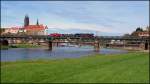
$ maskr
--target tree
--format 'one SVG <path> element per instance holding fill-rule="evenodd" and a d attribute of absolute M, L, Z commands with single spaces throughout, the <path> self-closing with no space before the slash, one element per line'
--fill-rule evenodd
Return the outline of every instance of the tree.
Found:
<path fill-rule="evenodd" d="M 136 30 L 136 32 L 142 32 L 144 30 L 142 28 L 138 27 Z"/>

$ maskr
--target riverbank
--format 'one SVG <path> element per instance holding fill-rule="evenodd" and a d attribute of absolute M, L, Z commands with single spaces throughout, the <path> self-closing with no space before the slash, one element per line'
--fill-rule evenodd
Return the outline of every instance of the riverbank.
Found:
<path fill-rule="evenodd" d="M 37 48 L 42 47 L 40 45 L 28 44 L 14 44 L 16 45 L 3 46 L 1 44 L 1 50 L 12 48 Z"/>
<path fill-rule="evenodd" d="M 148 54 L 149 50 L 140 49 L 136 48 L 138 49 L 134 48 L 106 48 L 108 49 L 112 49 L 123 50 L 127 50 L 129 52 L 147 52 Z"/>
<path fill-rule="evenodd" d="M 7 62 L 1 62 L 1 82 L 4 83 L 54 83 L 149 83 L 149 55 L 148 53 L 140 52 L 131 52 L 133 53 L 124 54 L 104 55 L 96 55 L 85 57 L 69 59 L 49 60 L 45 60 L 27 61 Z"/>

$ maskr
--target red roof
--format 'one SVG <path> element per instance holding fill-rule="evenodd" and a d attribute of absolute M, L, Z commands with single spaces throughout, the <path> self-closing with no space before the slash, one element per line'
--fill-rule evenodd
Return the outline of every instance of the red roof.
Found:
<path fill-rule="evenodd" d="M 22 29 L 24 27 L 20 26 L 15 26 L 17 27 L 12 27 L 9 29 L 17 30 L 18 29 Z"/>
<path fill-rule="evenodd" d="M 24 28 L 27 30 L 44 30 L 46 28 L 42 25 L 30 25 Z"/>

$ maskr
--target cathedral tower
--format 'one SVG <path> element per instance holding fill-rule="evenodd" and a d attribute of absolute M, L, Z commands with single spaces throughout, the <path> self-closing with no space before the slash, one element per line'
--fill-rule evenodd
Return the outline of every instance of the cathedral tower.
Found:
<path fill-rule="evenodd" d="M 29 26 L 29 18 L 27 14 L 24 19 L 24 27 Z"/>
<path fill-rule="evenodd" d="M 38 18 L 37 21 L 36 25 L 39 25 Z"/>

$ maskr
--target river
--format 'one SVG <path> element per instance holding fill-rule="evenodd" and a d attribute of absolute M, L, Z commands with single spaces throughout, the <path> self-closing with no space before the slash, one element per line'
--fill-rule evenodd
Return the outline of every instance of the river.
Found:
<path fill-rule="evenodd" d="M 55 59 L 70 58 L 77 58 L 83 56 L 88 56 L 94 54 L 114 54 L 127 53 L 127 51 L 125 50 L 111 49 L 107 49 L 103 48 L 98 51 L 99 52 L 94 52 L 92 47 L 53 47 L 55 48 L 51 51 L 48 50 L 43 48 L 11 48 L 7 50 L 1 50 L 1 61 L 11 61 L 26 60 L 44 59 Z"/>

